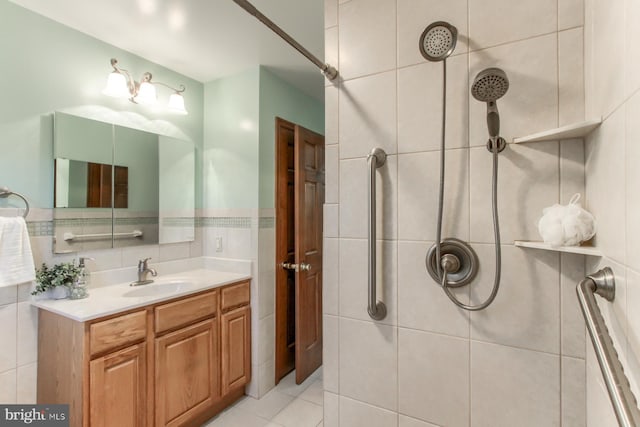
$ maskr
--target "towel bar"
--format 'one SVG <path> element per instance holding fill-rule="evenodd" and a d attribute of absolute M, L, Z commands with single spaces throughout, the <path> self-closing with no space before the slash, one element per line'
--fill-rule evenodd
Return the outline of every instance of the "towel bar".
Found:
<path fill-rule="evenodd" d="M 11 195 L 14 195 L 20 198 L 24 201 L 25 205 L 25 211 L 23 215 L 24 218 L 26 218 L 30 210 L 29 204 L 26 198 L 22 195 L 18 193 L 13 192 L 7 187 L 0 187 L 0 198 L 7 198 Z"/>
<path fill-rule="evenodd" d="M 95 238 L 93 239 L 102 238 L 121 237 L 129 237 L 134 238 L 143 236 L 143 232 L 139 230 L 135 230 L 131 232 L 121 233 L 114 233 L 86 234 L 79 234 L 77 235 L 73 233 L 69 232 L 64 232 L 63 238 L 65 241 L 69 241 L 77 239 L 86 238 Z"/>
<path fill-rule="evenodd" d="M 594 295 L 597 294 L 609 301 L 613 301 L 615 296 L 615 280 L 613 272 L 608 266 L 588 276 L 579 283 L 576 290 L 580 305 L 595 352 L 619 425 L 623 427 L 640 427 L 640 412 L 637 406 L 637 401 L 631 390 L 630 385 L 619 359 L 612 340 Z"/>

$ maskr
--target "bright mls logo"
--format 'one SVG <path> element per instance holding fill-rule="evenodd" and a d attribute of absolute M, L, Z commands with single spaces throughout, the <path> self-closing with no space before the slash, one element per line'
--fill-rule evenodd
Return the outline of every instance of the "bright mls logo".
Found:
<path fill-rule="evenodd" d="M 22 426 L 29 425 L 45 427 L 69 427 L 69 405 L 0 405 L 0 425 L 5 426 Z"/>

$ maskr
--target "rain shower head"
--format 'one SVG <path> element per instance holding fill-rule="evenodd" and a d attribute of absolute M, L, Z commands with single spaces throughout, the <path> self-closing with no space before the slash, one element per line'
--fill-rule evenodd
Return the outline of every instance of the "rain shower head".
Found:
<path fill-rule="evenodd" d="M 506 74 L 502 69 L 496 68 L 487 68 L 477 74 L 471 88 L 471 92 L 474 98 L 482 102 L 487 102 L 487 122 L 489 135 L 493 141 L 499 137 L 500 125 L 500 120 L 496 102 L 500 98 L 505 95 L 509 87 L 509 81 Z"/>
<path fill-rule="evenodd" d="M 434 62 L 444 60 L 452 54 L 456 45 L 457 39 L 457 29 L 452 25 L 443 21 L 438 21 L 429 25 L 423 32 L 420 38 L 419 45 L 420 51 L 424 58 Z"/>
<path fill-rule="evenodd" d="M 509 81 L 504 70 L 497 68 L 488 68 L 478 73 L 473 83 L 471 90 L 472 95 L 478 100 L 484 102 L 493 102 L 505 95 L 509 87 Z"/>

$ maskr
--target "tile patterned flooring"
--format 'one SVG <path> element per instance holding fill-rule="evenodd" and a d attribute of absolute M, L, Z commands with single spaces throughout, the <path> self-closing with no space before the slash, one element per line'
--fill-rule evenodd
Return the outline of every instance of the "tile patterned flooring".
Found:
<path fill-rule="evenodd" d="M 320 368 L 300 385 L 295 385 L 295 371 L 287 375 L 278 385 L 259 400 L 248 396 L 243 397 L 233 405 L 206 423 L 203 427 L 323 427 L 323 393 L 322 368 Z"/>

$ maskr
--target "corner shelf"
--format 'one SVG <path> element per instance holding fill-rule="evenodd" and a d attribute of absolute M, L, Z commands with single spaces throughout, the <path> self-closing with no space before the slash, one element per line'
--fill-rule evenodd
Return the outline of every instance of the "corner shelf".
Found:
<path fill-rule="evenodd" d="M 598 248 L 589 246 L 567 246 L 553 247 L 549 244 L 543 242 L 533 241 L 515 241 L 514 244 L 518 247 L 536 249 L 552 251 L 559 252 L 579 254 L 591 256 L 602 257 L 603 254 Z"/>
<path fill-rule="evenodd" d="M 516 144 L 530 142 L 550 141 L 557 140 L 582 138 L 601 125 L 601 119 L 593 119 L 582 122 L 571 124 L 554 129 L 548 130 L 525 136 L 514 138 L 512 142 Z"/>

